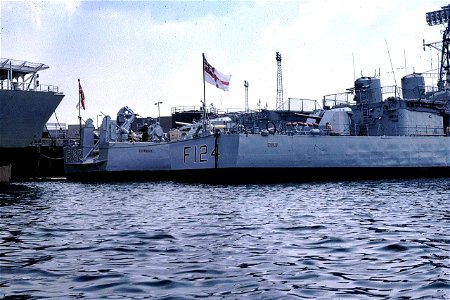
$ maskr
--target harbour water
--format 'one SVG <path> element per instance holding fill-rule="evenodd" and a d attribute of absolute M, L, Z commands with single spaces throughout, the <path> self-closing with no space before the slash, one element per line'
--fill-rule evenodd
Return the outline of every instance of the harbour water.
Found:
<path fill-rule="evenodd" d="M 62 180 L 14 183 L 0 188 L 0 299 L 149 299 L 450 299 L 450 178 L 431 179 L 315 182 L 290 184 L 252 185 L 223 185 L 183 184 L 172 182 L 106 183 L 75 183 Z"/>

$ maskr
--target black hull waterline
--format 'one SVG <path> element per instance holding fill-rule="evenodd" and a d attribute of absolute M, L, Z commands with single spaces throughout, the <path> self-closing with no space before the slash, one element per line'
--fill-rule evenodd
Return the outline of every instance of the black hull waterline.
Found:
<path fill-rule="evenodd" d="M 41 177 L 64 177 L 63 151 L 63 147 L 40 147 L 30 146 L 25 148 L 4 148 L 0 149 L 0 166 L 12 164 L 11 173 L 11 181 L 23 181 L 30 180 Z"/>
<path fill-rule="evenodd" d="M 293 183 L 319 181 L 335 181 L 383 179 L 446 178 L 450 177 L 450 167 L 406 167 L 402 168 L 394 167 L 370 168 L 362 167 L 349 167 L 329 168 L 326 167 L 322 168 L 234 168 L 212 169 L 202 169 L 167 171 L 125 171 L 118 172 L 102 171 L 86 173 L 72 173 L 65 176 L 70 180 L 84 182 L 102 182 L 171 181 L 191 183 L 236 184 L 263 183 Z"/>

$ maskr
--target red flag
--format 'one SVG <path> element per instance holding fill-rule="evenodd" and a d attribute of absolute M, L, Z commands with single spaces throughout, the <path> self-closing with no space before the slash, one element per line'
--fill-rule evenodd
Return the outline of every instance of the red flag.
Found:
<path fill-rule="evenodd" d="M 84 111 L 85 109 L 85 98 L 83 90 L 80 83 L 80 79 L 78 79 L 79 85 L 79 96 L 81 104 L 81 108 L 82 107 Z"/>

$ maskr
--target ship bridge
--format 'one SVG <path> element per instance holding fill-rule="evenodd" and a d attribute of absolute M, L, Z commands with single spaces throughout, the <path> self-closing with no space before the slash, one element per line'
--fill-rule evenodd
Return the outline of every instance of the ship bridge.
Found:
<path fill-rule="evenodd" d="M 35 63 L 26 61 L 9 59 L 5 58 L 0 58 L 0 89 L 17 90 L 23 90 L 46 91 L 58 92 L 58 87 L 54 86 L 41 86 L 39 82 L 39 76 L 38 72 L 49 68 L 49 66 L 42 63 Z"/>

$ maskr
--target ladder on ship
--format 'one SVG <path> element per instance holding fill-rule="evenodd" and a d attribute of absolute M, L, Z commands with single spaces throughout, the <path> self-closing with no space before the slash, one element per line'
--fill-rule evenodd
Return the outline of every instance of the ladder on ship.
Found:
<path fill-rule="evenodd" d="M 361 112 L 362 118 L 361 122 L 360 135 L 363 136 L 367 136 L 368 134 L 368 129 L 369 123 L 368 125 L 369 119 L 369 104 L 366 102 L 361 102 Z"/>

